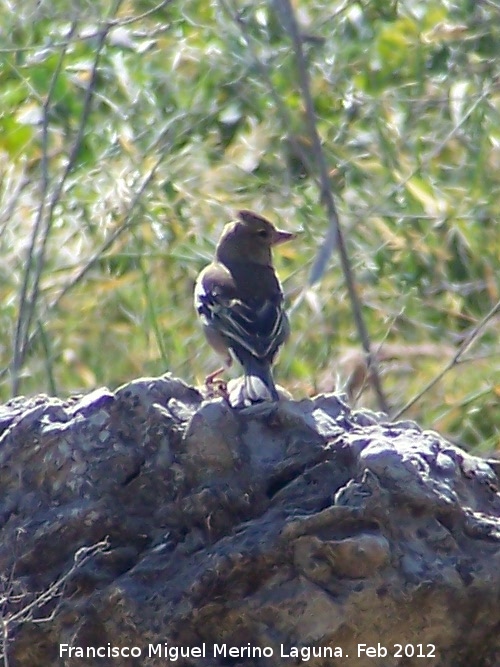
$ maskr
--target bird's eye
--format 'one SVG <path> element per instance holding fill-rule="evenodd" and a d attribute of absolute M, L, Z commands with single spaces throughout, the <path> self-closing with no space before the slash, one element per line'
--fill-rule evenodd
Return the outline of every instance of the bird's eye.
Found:
<path fill-rule="evenodd" d="M 257 233 L 260 237 L 264 238 L 268 236 L 267 230 L 263 229 L 262 229 L 257 232 Z"/>

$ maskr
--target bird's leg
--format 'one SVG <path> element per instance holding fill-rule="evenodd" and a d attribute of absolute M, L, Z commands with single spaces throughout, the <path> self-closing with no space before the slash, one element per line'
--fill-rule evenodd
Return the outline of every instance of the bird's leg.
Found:
<path fill-rule="evenodd" d="M 211 387 L 215 384 L 219 384 L 215 380 L 219 375 L 225 371 L 225 367 L 223 366 L 206 376 L 205 380 L 205 384 L 207 387 Z"/>
<path fill-rule="evenodd" d="M 227 383 L 221 379 L 217 379 L 219 375 L 225 371 L 226 367 L 224 366 L 209 374 L 205 379 L 205 385 L 209 391 L 211 395 L 216 395 L 221 396 L 228 401 Z"/>

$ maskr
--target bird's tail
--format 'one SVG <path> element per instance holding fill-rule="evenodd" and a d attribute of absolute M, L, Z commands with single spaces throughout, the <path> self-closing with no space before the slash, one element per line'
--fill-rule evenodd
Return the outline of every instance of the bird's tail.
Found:
<path fill-rule="evenodd" d="M 273 377 L 270 364 L 252 358 L 251 360 L 247 360 L 244 370 L 245 371 L 244 386 L 245 398 L 251 402 L 266 401 L 278 401 L 279 397 Z"/>

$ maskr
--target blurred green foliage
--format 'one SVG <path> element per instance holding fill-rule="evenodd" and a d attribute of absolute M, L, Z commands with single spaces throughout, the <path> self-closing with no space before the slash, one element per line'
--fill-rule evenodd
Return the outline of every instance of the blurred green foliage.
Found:
<path fill-rule="evenodd" d="M 293 308 L 293 337 L 282 353 L 276 375 L 298 397 L 343 386 L 362 357 L 336 254 L 318 284 L 308 285 L 309 272 L 327 229 L 298 82 L 296 62 L 281 2 L 247 3 L 218 0 L 83 2 L 26 0 L 2 5 L 0 63 L 0 320 L 1 397 L 6 400 L 13 391 L 70 393 L 106 384 L 114 387 L 136 376 L 171 371 L 191 382 L 200 382 L 216 362 L 204 342 L 192 310 L 192 281 L 211 255 L 219 233 L 236 208 L 252 208 L 288 229 L 303 228 L 300 242 L 280 250 L 276 260 Z M 432 379 L 499 299 L 500 219 L 500 27 L 498 3 L 455 0 L 337 2 L 310 0 L 295 4 L 311 75 L 318 125 L 371 339 L 381 349 L 384 390 L 395 412 Z M 497 316 L 489 321 L 460 361 L 406 413 L 426 427 L 438 429 L 465 445 L 487 452 L 499 446 L 500 355 Z M 357 398 L 357 405 L 375 405 L 369 388 Z M 24 286 L 26 309 L 19 311 Z"/>

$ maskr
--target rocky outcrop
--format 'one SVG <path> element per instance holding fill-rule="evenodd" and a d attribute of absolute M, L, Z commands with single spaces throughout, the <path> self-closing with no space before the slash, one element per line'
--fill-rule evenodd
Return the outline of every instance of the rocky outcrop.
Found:
<path fill-rule="evenodd" d="M 15 400 L 0 409 L 0 516 L 1 524 L 0 561 L 4 651 L 10 666 L 65 665 L 162 666 L 169 664 L 214 667 L 225 665 L 314 665 L 483 667 L 500 664 L 500 500 L 494 467 L 409 422 L 387 423 L 382 415 L 352 410 L 335 394 L 233 410 L 221 397 L 204 401 L 198 391 L 169 376 L 137 380 L 113 392 L 104 389 L 65 401 L 45 396 Z"/>

